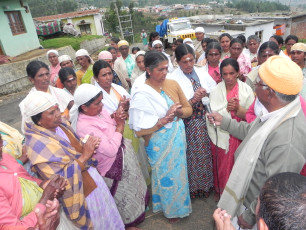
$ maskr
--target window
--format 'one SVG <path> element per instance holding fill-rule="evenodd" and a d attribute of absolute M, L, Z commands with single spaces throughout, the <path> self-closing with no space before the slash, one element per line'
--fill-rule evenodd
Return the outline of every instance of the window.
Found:
<path fill-rule="evenodd" d="M 263 41 L 263 31 L 259 31 L 255 32 L 255 36 L 256 35 L 261 39 L 259 40 Z"/>
<path fill-rule="evenodd" d="M 81 34 L 91 34 L 90 24 L 82 24 L 84 25 L 81 24 L 79 25 Z"/>
<path fill-rule="evenodd" d="M 6 12 L 5 13 L 9 21 L 9 24 L 13 35 L 17 35 L 19 34 L 26 33 L 25 27 L 24 25 L 20 11 L 8 11 Z"/>

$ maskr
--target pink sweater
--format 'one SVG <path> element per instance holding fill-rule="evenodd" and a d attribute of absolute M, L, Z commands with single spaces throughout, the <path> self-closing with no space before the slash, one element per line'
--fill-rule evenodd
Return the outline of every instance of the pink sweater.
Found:
<path fill-rule="evenodd" d="M 101 143 L 97 150 L 95 155 L 93 156 L 98 162 L 97 169 L 103 177 L 111 167 L 116 157 L 116 155 L 121 144 L 122 134 L 118 132 L 115 132 L 116 126 L 116 122 L 111 118 L 109 114 L 106 110 L 102 110 L 100 114 L 96 116 L 90 116 L 80 113 L 77 124 L 77 134 L 82 138 L 88 134 L 96 136 L 101 138 Z"/>
<path fill-rule="evenodd" d="M 17 226 L 34 227 L 37 222 L 36 214 L 33 212 L 30 213 L 21 220 L 20 221 L 20 217 L 22 212 L 22 195 L 21 186 L 18 177 L 21 177 L 30 180 L 35 181 L 39 185 L 41 182 L 41 180 L 30 176 L 27 172 L 13 157 L 8 154 L 3 153 L 3 158 L 0 162 L 0 208 L 0 230 L 5 226 Z M 4 169 L 5 166 L 8 169 Z"/>

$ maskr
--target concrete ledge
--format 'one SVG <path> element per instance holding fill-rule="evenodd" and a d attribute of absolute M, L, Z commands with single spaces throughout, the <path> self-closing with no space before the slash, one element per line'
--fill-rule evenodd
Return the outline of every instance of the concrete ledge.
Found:
<path fill-rule="evenodd" d="M 81 49 L 85 49 L 90 53 L 88 54 L 93 54 L 95 52 L 103 48 L 105 45 L 106 38 L 104 37 L 100 38 L 91 40 L 87 40 L 80 43 L 80 47 Z"/>
<path fill-rule="evenodd" d="M 18 62 L 0 65 L 0 96 L 1 96 L 25 90 L 31 87 L 32 87 L 32 85 L 28 79 L 27 76 L 26 71 L 26 67 L 28 63 L 34 60 L 38 60 L 43 62 L 47 64 L 48 66 L 49 62 L 47 59 L 46 55 L 43 55 L 36 57 L 26 60 Z M 75 58 L 75 53 L 74 49 L 70 46 L 68 46 L 57 49 L 60 55 L 66 54 L 71 56 L 74 60 Z M 47 48 L 46 51 L 47 53 Z"/>

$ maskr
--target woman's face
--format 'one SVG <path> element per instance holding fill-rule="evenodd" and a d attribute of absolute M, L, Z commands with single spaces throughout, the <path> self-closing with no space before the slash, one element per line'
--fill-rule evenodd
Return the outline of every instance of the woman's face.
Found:
<path fill-rule="evenodd" d="M 129 53 L 129 46 L 125 45 L 121 45 L 123 46 L 120 46 L 119 50 L 123 57 L 127 57 Z"/>
<path fill-rule="evenodd" d="M 112 54 L 113 60 L 114 62 L 117 58 L 117 51 L 113 49 L 111 49 L 110 52 Z"/>
<path fill-rule="evenodd" d="M 108 67 L 104 68 L 102 68 L 99 72 L 99 74 L 96 80 L 101 87 L 105 90 L 107 91 L 110 90 L 113 78 L 113 74 L 111 69 Z"/>
<path fill-rule="evenodd" d="M 163 45 L 159 44 L 157 44 L 152 48 L 155 50 L 159 52 L 162 52 L 163 50 Z"/>
<path fill-rule="evenodd" d="M 45 128 L 49 130 L 55 131 L 56 128 L 60 125 L 61 121 L 61 114 L 58 105 L 56 104 L 48 109 L 42 113 L 41 119 L 39 120 L 38 125 Z"/>
<path fill-rule="evenodd" d="M 187 74 L 191 73 L 193 71 L 195 59 L 192 54 L 188 53 L 188 54 L 183 56 L 179 62 L 178 60 L 178 64 L 183 72 Z"/>
<path fill-rule="evenodd" d="M 207 60 L 210 65 L 214 66 L 218 65 L 221 57 L 221 54 L 218 49 L 210 49 L 207 55 Z"/>
<path fill-rule="evenodd" d="M 305 60 L 306 56 L 306 53 L 302 51 L 296 50 L 290 52 L 292 61 L 293 61 L 297 64 L 300 65 L 304 65 Z"/>
<path fill-rule="evenodd" d="M 73 66 L 73 62 L 70 60 L 66 60 L 68 61 L 64 61 L 60 63 L 61 68 L 70 67 L 71 68 L 75 67 Z"/>
<path fill-rule="evenodd" d="M 59 62 L 58 61 L 58 56 L 57 55 L 53 53 L 49 53 L 48 55 L 48 59 L 52 66 L 56 66 Z"/>
<path fill-rule="evenodd" d="M 136 63 L 138 67 L 141 71 L 145 71 L 144 58 L 144 56 L 143 55 L 139 55 L 136 59 Z"/>
<path fill-rule="evenodd" d="M 226 36 L 225 36 L 221 38 L 220 43 L 220 44 L 222 48 L 223 52 L 228 52 L 230 47 L 230 39 Z"/>
<path fill-rule="evenodd" d="M 47 92 L 50 82 L 50 74 L 48 69 L 44 68 L 40 68 L 39 70 L 34 77 L 35 78 L 29 78 L 32 83 L 33 83 L 35 87 L 38 91 L 42 91 Z"/>
<path fill-rule="evenodd" d="M 205 52 L 207 47 L 207 42 L 205 42 L 201 44 L 202 46 L 203 51 Z"/>
<path fill-rule="evenodd" d="M 87 107 L 86 105 L 82 105 L 83 113 L 89 116 L 95 116 L 101 113 L 103 107 L 102 98 L 103 100 L 103 96 L 102 94 L 97 98 Z"/>
<path fill-rule="evenodd" d="M 291 39 L 285 44 L 286 49 L 288 54 L 290 54 L 291 48 L 296 42 L 295 40 Z"/>
<path fill-rule="evenodd" d="M 238 58 L 242 52 L 243 48 L 241 44 L 237 42 L 238 43 L 233 43 L 231 47 L 230 46 L 230 50 L 231 58 L 235 59 L 239 59 Z"/>
<path fill-rule="evenodd" d="M 87 56 L 80 56 L 76 57 L 77 62 L 83 67 L 87 67 L 89 65 L 89 61 Z"/>
<path fill-rule="evenodd" d="M 250 52 L 254 54 L 256 54 L 259 46 L 259 43 L 255 40 L 251 40 L 249 41 L 247 46 Z"/>
<path fill-rule="evenodd" d="M 226 87 L 234 87 L 237 82 L 237 80 L 239 72 L 236 71 L 232 65 L 228 65 L 224 67 L 221 70 L 222 77 L 225 83 Z"/>
<path fill-rule="evenodd" d="M 67 78 L 67 80 L 63 83 L 65 88 L 69 91 L 74 91 L 76 89 L 77 85 L 77 80 L 75 76 L 71 75 L 70 74 Z"/>
<path fill-rule="evenodd" d="M 111 41 L 110 44 L 110 46 L 115 48 L 118 49 L 118 47 L 117 43 L 116 43 L 113 41 Z"/>
<path fill-rule="evenodd" d="M 160 83 L 162 83 L 166 78 L 166 76 L 168 72 L 168 60 L 164 60 L 155 67 L 152 71 L 147 68 L 146 69 L 150 76 L 150 80 Z"/>
<path fill-rule="evenodd" d="M 268 47 L 268 48 L 265 49 L 259 54 L 258 59 L 258 65 L 260 65 L 264 63 L 268 58 L 274 55 L 276 55 L 272 49 Z"/>

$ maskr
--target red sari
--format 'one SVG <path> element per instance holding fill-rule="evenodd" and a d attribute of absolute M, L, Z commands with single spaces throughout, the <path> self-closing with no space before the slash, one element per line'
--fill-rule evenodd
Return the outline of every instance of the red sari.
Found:
<path fill-rule="evenodd" d="M 223 149 L 218 147 L 212 142 L 211 141 L 211 146 L 213 158 L 213 166 L 214 186 L 215 192 L 220 194 L 221 195 L 224 189 L 229 177 L 234 164 L 234 154 L 236 150 L 239 146 L 241 142 L 242 141 L 230 135 L 228 152 L 226 154 L 226 150 Z M 227 101 L 228 101 L 232 98 L 239 98 L 239 92 L 238 81 L 237 83 L 233 89 L 227 94 Z M 234 111 L 231 111 L 231 119 L 236 119 L 239 123 L 242 119 L 237 116 L 236 115 Z M 217 154 L 216 156 L 216 152 L 217 150 Z"/>

